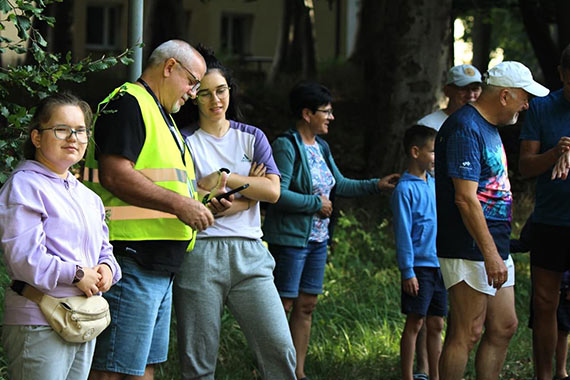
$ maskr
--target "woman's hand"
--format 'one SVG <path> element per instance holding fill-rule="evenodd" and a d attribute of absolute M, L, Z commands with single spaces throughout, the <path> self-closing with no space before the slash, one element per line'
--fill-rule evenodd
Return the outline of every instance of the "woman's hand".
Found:
<path fill-rule="evenodd" d="M 210 198 L 210 202 L 207 203 L 207 206 L 214 215 L 218 214 L 223 212 L 231 207 L 234 197 L 235 196 L 231 195 L 226 199 L 217 200 L 215 197 L 217 195 L 223 194 L 227 192 L 226 188 L 227 180 L 227 173 L 221 172 L 220 178 L 218 182 L 211 191 Z"/>
<path fill-rule="evenodd" d="M 112 272 L 109 266 L 105 264 L 99 264 L 92 269 L 96 270 L 101 276 L 101 278 L 99 281 L 96 285 L 98 288 L 100 292 L 105 292 L 109 290 L 112 284 L 113 276 Z"/>
<path fill-rule="evenodd" d="M 324 219 L 330 217 L 332 213 L 332 203 L 326 196 L 322 195 L 320 195 L 322 205 L 320 210 L 317 213 L 320 217 Z"/>
<path fill-rule="evenodd" d="M 211 192 L 216 188 L 220 189 L 219 188 L 219 183 L 221 179 L 222 175 L 221 174 L 225 174 L 226 173 L 221 173 L 218 171 L 214 171 L 208 175 L 199 179 L 197 182 L 199 187 Z M 225 182 L 224 185 L 225 187 Z"/>
<path fill-rule="evenodd" d="M 84 276 L 80 281 L 75 284 L 88 298 L 99 292 L 99 289 L 97 285 L 103 276 L 97 271 L 93 268 L 83 267 Z"/>
<path fill-rule="evenodd" d="M 393 174 L 388 175 L 380 179 L 379 180 L 377 184 L 379 190 L 388 190 L 390 191 L 394 189 L 399 180 L 401 176 L 401 175 L 397 173 L 393 173 Z"/>
<path fill-rule="evenodd" d="M 262 163 L 257 164 L 256 162 L 253 162 L 250 169 L 248 176 L 257 177 L 264 177 L 266 173 L 266 166 Z"/>

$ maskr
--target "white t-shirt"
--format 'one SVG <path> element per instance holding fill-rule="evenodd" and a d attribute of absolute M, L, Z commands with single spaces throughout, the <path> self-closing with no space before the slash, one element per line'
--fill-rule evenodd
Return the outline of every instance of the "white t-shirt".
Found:
<path fill-rule="evenodd" d="M 416 122 L 417 124 L 426 126 L 434 129 L 438 132 L 442 125 L 448 117 L 448 116 L 443 110 L 439 110 L 425 116 Z"/>
<path fill-rule="evenodd" d="M 248 176 L 252 162 L 263 163 L 266 168 L 266 174 L 280 174 L 273 158 L 271 147 L 265 134 L 258 128 L 230 120 L 230 127 L 226 134 L 219 138 L 199 129 L 197 125 L 182 130 L 186 142 L 191 152 L 195 168 L 197 180 L 221 168 L 228 168 L 233 173 Z M 249 209 L 232 215 L 216 218 L 214 225 L 198 233 L 197 238 L 210 237 L 239 237 L 257 239 L 262 237 L 259 203 Z M 239 198 L 240 194 L 236 192 L 235 197 Z"/>

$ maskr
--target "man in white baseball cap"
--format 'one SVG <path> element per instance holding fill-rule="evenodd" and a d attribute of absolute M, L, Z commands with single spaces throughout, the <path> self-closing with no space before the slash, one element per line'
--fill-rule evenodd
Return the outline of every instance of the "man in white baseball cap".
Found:
<path fill-rule="evenodd" d="M 479 70 L 474 66 L 467 64 L 453 66 L 448 72 L 446 83 L 444 89 L 444 93 L 449 99 L 446 109 L 441 109 L 425 116 L 416 123 L 422 125 L 438 130 L 449 115 L 467 103 L 475 101 L 481 93 L 481 87 L 482 79 Z"/>
<path fill-rule="evenodd" d="M 438 226 L 437 249 L 443 279 L 449 295 L 450 305 L 449 325 L 440 361 L 440 380 L 458 380 L 462 378 L 469 355 L 476 342 L 480 340 L 475 365 L 477 379 L 497 379 L 505 359 L 509 342 L 516 330 L 518 324 L 514 304 L 514 265 L 509 253 L 511 210 L 512 198 L 504 148 L 497 128 L 516 122 L 520 112 L 527 109 L 530 95 L 545 96 L 549 91 L 534 81 L 529 70 L 519 62 L 502 62 L 485 73 L 482 93 L 476 101 L 459 109 L 448 118 L 438 133 L 435 148 L 435 171 Z"/>
<path fill-rule="evenodd" d="M 535 356 L 535 376 L 540 380 L 552 379 L 552 362 L 555 351 L 558 327 L 556 315 L 559 301 L 562 273 L 570 268 L 570 249 L 568 243 L 570 232 L 570 203 L 568 197 L 570 190 L 570 180 L 557 179 L 551 180 L 552 167 L 558 160 L 567 163 L 570 147 L 570 44 L 562 52 L 558 69 L 563 88 L 553 92 L 543 98 L 532 99 L 521 133 L 520 158 L 519 166 L 521 174 L 527 177 L 536 177 L 535 206 L 532 219 L 530 260 L 533 280 L 533 305 L 534 309 L 533 328 L 533 348 Z M 562 374 L 556 373 L 557 378 Z"/>

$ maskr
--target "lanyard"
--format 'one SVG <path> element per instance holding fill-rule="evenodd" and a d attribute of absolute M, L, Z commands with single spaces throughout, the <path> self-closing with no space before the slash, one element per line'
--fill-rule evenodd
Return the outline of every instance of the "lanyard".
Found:
<path fill-rule="evenodd" d="M 137 81 L 141 83 L 147 91 L 152 96 L 156 103 L 175 141 L 181 154 L 182 160 L 185 165 L 185 143 L 181 139 L 179 134 L 170 115 L 166 113 L 163 107 L 158 100 L 156 96 L 152 90 L 146 82 L 140 77 Z"/>
<path fill-rule="evenodd" d="M 179 149 L 183 163 L 186 167 L 185 156 L 185 150 L 186 144 L 181 138 L 175 125 L 170 115 L 166 113 L 163 107 L 158 100 L 156 96 L 148 84 L 140 77 L 137 81 L 142 84 L 149 94 L 153 97 L 177 145 Z M 195 180 L 191 180 L 187 177 L 187 183 L 189 191 L 190 197 L 193 198 L 193 193 L 197 187 Z M 191 155 L 191 152 L 188 148 L 188 150 Z"/>

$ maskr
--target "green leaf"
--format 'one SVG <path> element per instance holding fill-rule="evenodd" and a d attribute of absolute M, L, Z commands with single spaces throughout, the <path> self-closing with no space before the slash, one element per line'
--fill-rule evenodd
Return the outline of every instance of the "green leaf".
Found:
<path fill-rule="evenodd" d="M 92 72 L 98 71 L 102 71 L 108 68 L 109 66 L 109 65 L 102 61 L 98 61 L 100 62 L 95 62 L 89 65 L 88 66 L 88 70 Z"/>
<path fill-rule="evenodd" d="M 24 16 L 18 15 L 15 18 L 15 20 L 16 26 L 18 30 L 18 35 L 22 40 L 26 40 L 28 39 L 28 35 L 27 31 L 30 29 L 31 25 L 30 19 Z"/>
<path fill-rule="evenodd" d="M 117 64 L 117 59 L 114 57 L 108 57 L 104 59 L 104 62 L 110 66 L 113 66 Z"/>
<path fill-rule="evenodd" d="M 0 0 L 0 11 L 5 12 L 3 13 L 8 13 L 12 8 L 9 3 L 8 0 Z"/>
<path fill-rule="evenodd" d="M 120 58 L 120 62 L 125 65 L 128 65 L 134 62 L 135 61 L 131 58 L 124 56 Z"/>
<path fill-rule="evenodd" d="M 47 47 L 47 42 L 43 37 L 38 31 L 34 30 L 33 33 L 34 37 L 39 45 L 43 47 Z"/>

